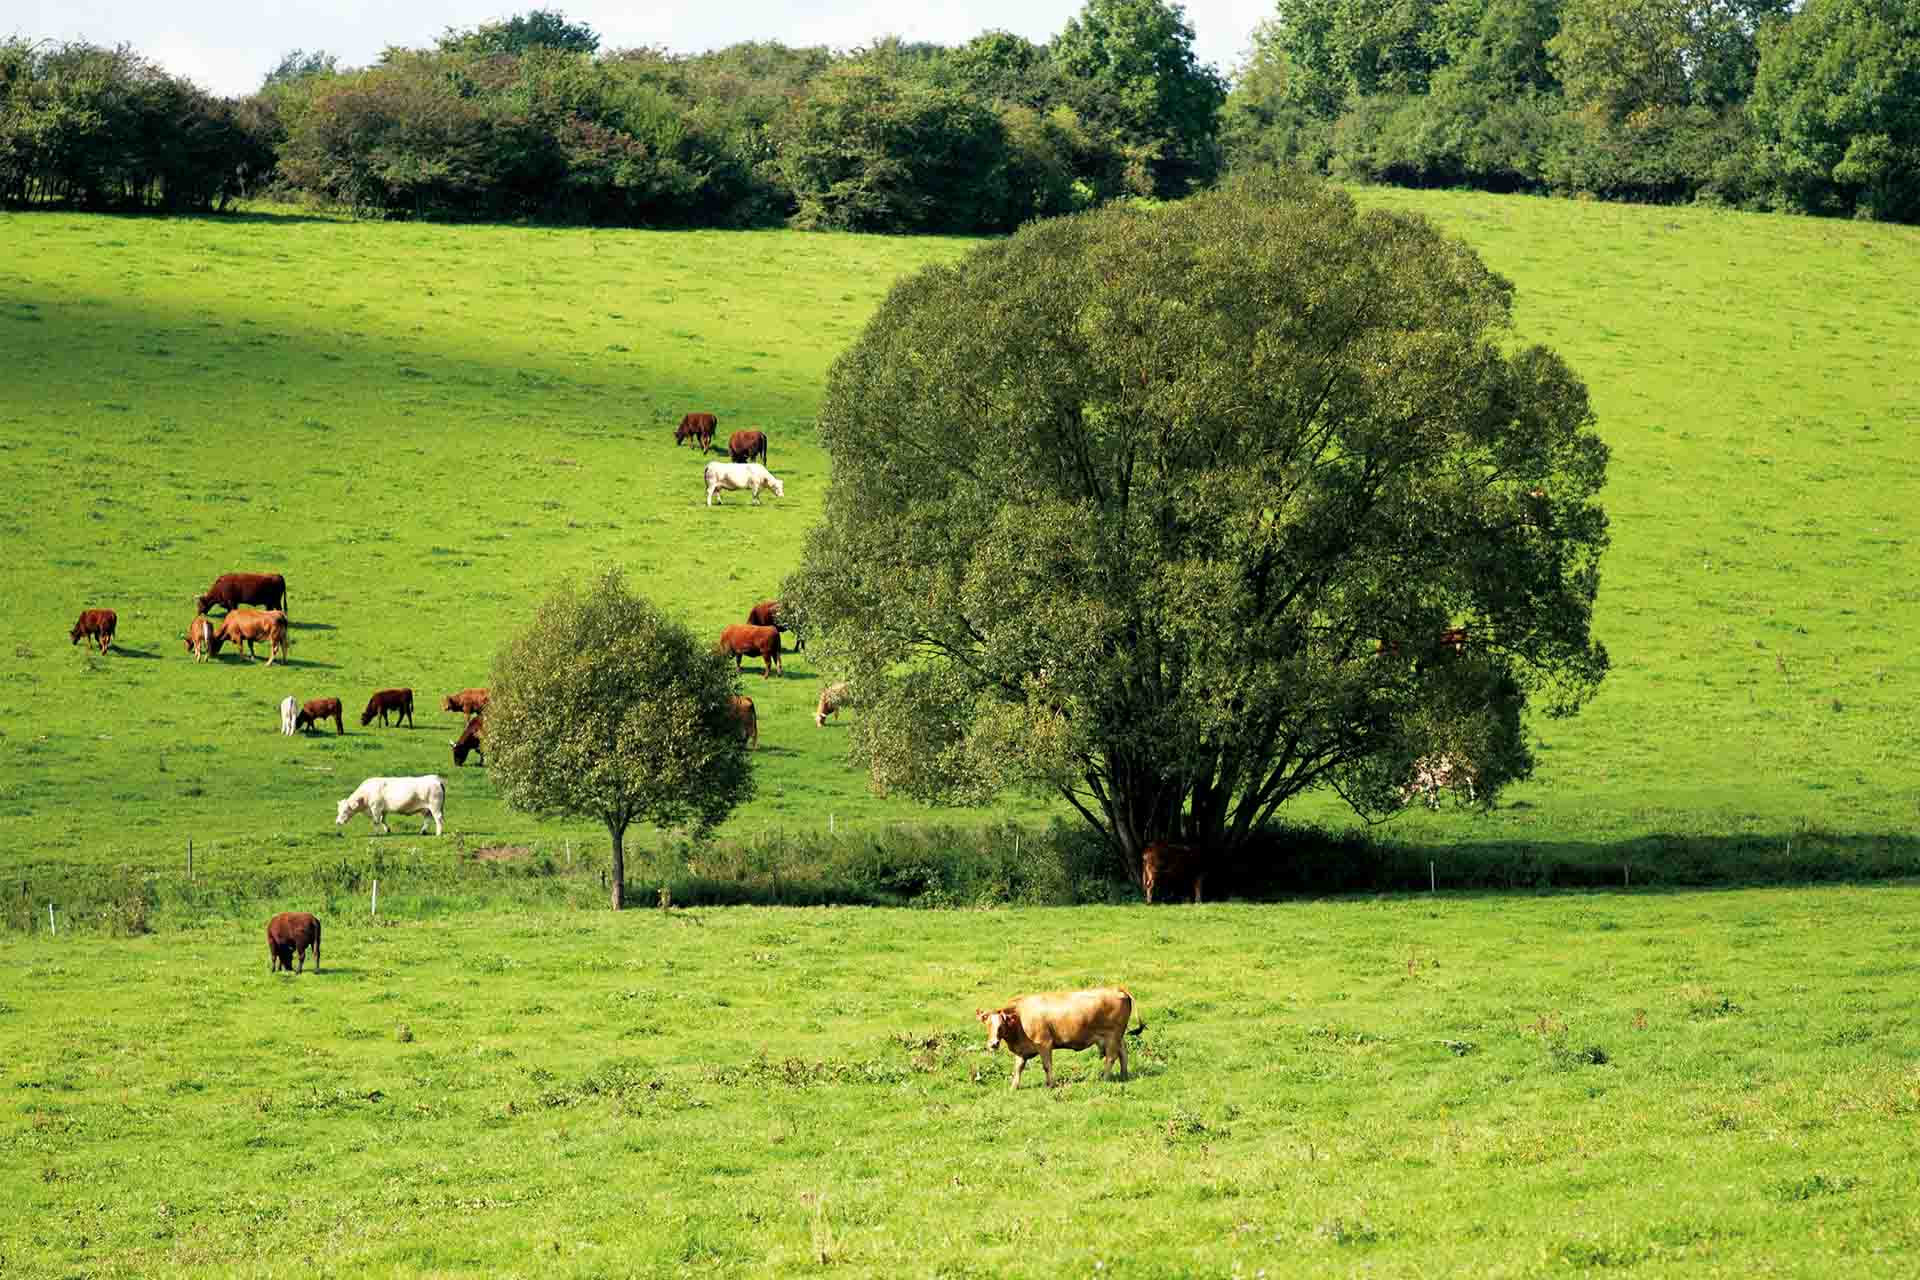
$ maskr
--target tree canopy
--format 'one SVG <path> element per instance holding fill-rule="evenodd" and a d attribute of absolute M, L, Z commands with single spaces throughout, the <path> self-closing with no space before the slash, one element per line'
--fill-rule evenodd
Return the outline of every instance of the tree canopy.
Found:
<path fill-rule="evenodd" d="M 833 460 L 832 487 L 787 596 L 815 630 L 824 666 L 851 679 L 864 714 L 849 736 L 877 785 L 936 801 L 979 801 L 1010 785 L 1062 794 L 1135 866 L 1146 842 L 1175 836 L 1226 849 L 1248 840 L 1290 797 L 1329 786 L 1365 815 L 1391 813 L 1415 760 L 1443 753 L 1471 762 L 1483 800 L 1532 768 L 1522 712 L 1572 713 L 1595 693 L 1608 661 L 1589 631 L 1607 525 L 1595 502 L 1607 465 L 1582 383 L 1552 351 L 1512 344 L 1509 285 L 1421 218 L 1358 210 L 1343 193 L 1304 178 L 1261 173 L 1155 212 L 1119 207 L 1046 222 L 902 281 L 832 372 L 818 427 Z M 1464 628 L 1469 641 L 1456 653 L 1440 633 Z"/>
<path fill-rule="evenodd" d="M 493 663 L 485 740 L 490 778 L 510 807 L 539 814 L 590 814 L 605 823 L 612 841 L 611 896 L 615 910 L 623 905 L 624 835 L 636 820 L 704 834 L 754 792 L 747 750 L 728 701 L 738 690 L 734 664 L 628 588 L 618 570 L 610 570 L 590 585 L 567 580 L 542 604 L 532 624 L 504 647 Z"/>

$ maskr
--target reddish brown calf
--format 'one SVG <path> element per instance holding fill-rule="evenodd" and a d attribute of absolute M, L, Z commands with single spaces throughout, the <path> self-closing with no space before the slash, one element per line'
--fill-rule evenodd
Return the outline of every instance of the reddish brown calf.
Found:
<path fill-rule="evenodd" d="M 409 688 L 395 688 L 377 691 L 373 694 L 365 708 L 360 720 L 363 727 L 369 725 L 377 714 L 383 727 L 387 726 L 389 713 L 393 715 L 395 725 L 399 724 L 403 719 L 408 727 L 413 727 L 413 691 Z"/>
<path fill-rule="evenodd" d="M 295 716 L 295 731 L 322 726 L 327 718 L 335 720 L 337 734 L 344 734 L 342 705 L 339 699 L 332 697 L 307 700 Z"/>
<path fill-rule="evenodd" d="M 77 644 L 83 637 L 97 640 L 100 653 L 104 654 L 112 643 L 117 624 L 117 613 L 110 609 L 88 609 L 81 612 L 70 633 L 72 643 Z"/>
<path fill-rule="evenodd" d="M 776 627 L 733 624 L 723 628 L 719 646 L 720 651 L 735 656 L 738 671 L 745 656 L 756 656 L 764 659 L 765 665 L 763 676 L 768 677 L 781 668 L 781 646 L 780 633 Z"/>

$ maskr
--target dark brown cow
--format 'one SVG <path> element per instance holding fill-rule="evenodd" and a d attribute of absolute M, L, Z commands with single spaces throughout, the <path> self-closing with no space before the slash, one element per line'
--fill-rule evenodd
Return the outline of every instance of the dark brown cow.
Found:
<path fill-rule="evenodd" d="M 776 627 L 733 624 L 723 628 L 718 646 L 721 652 L 732 654 L 736 659 L 736 671 L 740 669 L 744 656 L 758 656 L 765 660 L 764 677 L 769 677 L 781 667 L 781 644 L 779 631 Z"/>
<path fill-rule="evenodd" d="M 230 611 L 242 605 L 257 605 L 267 609 L 287 610 L 287 588 L 285 578 L 279 573 L 230 573 L 220 575 L 205 594 L 196 599 L 197 612 L 204 614 L 216 604 Z"/>
<path fill-rule="evenodd" d="M 710 451 L 712 438 L 717 428 L 717 418 L 713 413 L 691 412 L 684 415 L 675 433 L 676 447 L 688 439 L 696 440 L 702 453 Z"/>
<path fill-rule="evenodd" d="M 383 727 L 387 726 L 389 712 L 393 715 L 396 726 L 403 718 L 408 727 L 413 727 L 413 691 L 409 688 L 392 688 L 378 691 L 372 695 L 361 717 L 360 723 L 364 726 L 369 725 L 377 714 Z"/>
<path fill-rule="evenodd" d="M 284 612 L 277 610 L 238 609 L 226 614 L 211 638 L 208 650 L 216 657 L 223 645 L 245 646 L 249 661 L 258 656 L 254 644 L 261 642 L 269 643 L 269 657 L 267 665 L 271 666 L 276 657 L 285 659 L 289 646 L 288 621 Z"/>
<path fill-rule="evenodd" d="M 792 634 L 794 638 L 792 652 L 804 652 L 804 641 L 797 629 L 781 621 L 782 602 L 770 600 L 757 603 L 751 608 L 747 620 L 748 624 L 759 626 L 773 625 L 784 634 Z"/>
<path fill-rule="evenodd" d="M 281 970 L 292 972 L 303 971 L 306 950 L 311 946 L 317 974 L 320 970 L 321 923 L 312 913 L 289 913 L 276 914 L 267 925 L 267 936 L 270 958 L 270 972 Z M 296 952 L 299 959 L 299 970 L 295 965 Z"/>
<path fill-rule="evenodd" d="M 485 688 L 469 688 L 443 698 L 443 711 L 461 713 L 469 716 L 478 715 L 484 711 L 490 698 L 490 691 Z"/>
<path fill-rule="evenodd" d="M 337 734 L 344 734 L 342 703 L 338 698 L 329 697 L 307 700 L 296 714 L 294 724 L 296 731 L 319 727 L 330 717 L 335 721 Z"/>
<path fill-rule="evenodd" d="M 758 733 L 756 708 L 751 697 L 736 695 L 729 698 L 729 708 L 739 727 L 740 731 L 750 750 L 757 748 Z"/>
<path fill-rule="evenodd" d="M 450 741 L 453 760 L 457 767 L 464 767 L 467 757 L 471 753 L 479 756 L 479 764 L 484 765 L 484 748 L 482 737 L 484 730 L 483 718 L 476 714 L 469 719 L 459 738 Z"/>
<path fill-rule="evenodd" d="M 117 613 L 110 609 L 88 609 L 81 612 L 71 631 L 72 642 L 76 644 L 84 637 L 96 640 L 101 654 L 105 653 L 112 643 L 117 624 Z"/>
<path fill-rule="evenodd" d="M 1208 867 L 1202 853 L 1193 846 L 1168 842 L 1153 842 L 1142 851 L 1142 885 L 1147 903 L 1152 904 L 1156 891 L 1175 892 L 1191 884 L 1193 903 L 1200 904 Z"/>
<path fill-rule="evenodd" d="M 739 463 L 757 461 L 766 464 L 768 439 L 765 433 L 757 430 L 743 430 L 732 433 L 728 442 L 728 450 L 731 461 Z"/>

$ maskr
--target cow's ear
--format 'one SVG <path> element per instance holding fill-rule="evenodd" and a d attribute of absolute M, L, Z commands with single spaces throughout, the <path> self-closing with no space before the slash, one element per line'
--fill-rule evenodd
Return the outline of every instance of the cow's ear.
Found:
<path fill-rule="evenodd" d="M 982 1023 L 988 1022 L 990 1016 L 988 1012 L 983 1009 L 976 1008 L 976 1019 Z"/>

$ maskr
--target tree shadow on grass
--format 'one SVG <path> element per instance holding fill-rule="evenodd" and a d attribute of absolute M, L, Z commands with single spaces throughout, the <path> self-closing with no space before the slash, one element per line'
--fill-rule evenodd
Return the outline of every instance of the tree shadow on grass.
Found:
<path fill-rule="evenodd" d="M 1398 844 L 1361 832 L 1334 833 L 1297 829 L 1272 833 L 1272 842 L 1261 842 L 1207 883 L 1207 899 L 1277 900 L 1302 894 L 1428 892 L 1497 892 L 1573 889 L 1631 892 L 1877 880 L 1920 876 L 1920 833 L 1863 834 L 1809 828 L 1790 832 L 1729 834 L 1651 833 L 1611 840 L 1489 841 L 1442 848 Z"/>

